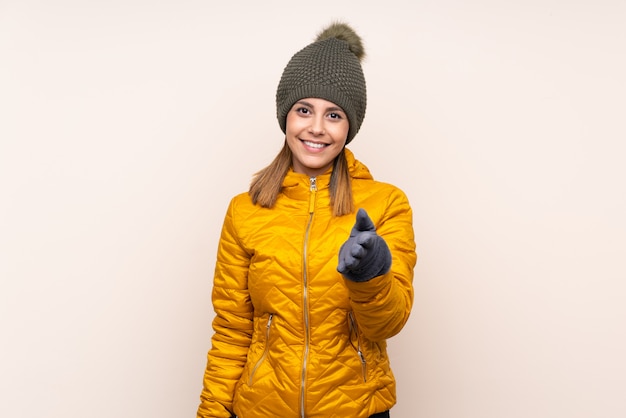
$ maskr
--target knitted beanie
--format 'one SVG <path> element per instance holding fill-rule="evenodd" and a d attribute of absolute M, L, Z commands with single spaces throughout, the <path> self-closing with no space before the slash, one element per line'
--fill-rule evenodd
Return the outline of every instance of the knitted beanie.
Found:
<path fill-rule="evenodd" d="M 286 129 L 286 117 L 294 103 L 301 99 L 309 97 L 325 99 L 341 107 L 346 114 L 349 121 L 349 131 L 346 143 L 350 142 L 359 130 L 364 118 L 366 107 L 366 84 L 360 62 L 365 55 L 361 39 L 349 25 L 342 23 L 333 23 L 320 32 L 315 41 L 296 53 L 288 63 L 284 70 L 277 89 L 276 98 L 278 123 L 284 133 Z"/>

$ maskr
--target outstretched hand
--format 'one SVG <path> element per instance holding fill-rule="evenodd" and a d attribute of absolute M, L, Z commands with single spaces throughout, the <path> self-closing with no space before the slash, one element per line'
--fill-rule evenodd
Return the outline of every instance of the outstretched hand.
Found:
<path fill-rule="evenodd" d="M 351 231 L 350 236 L 340 249 L 339 254 L 339 261 L 337 270 L 348 279 L 359 282 L 367 281 L 388 272 L 391 266 L 391 253 L 384 239 L 376 233 L 376 229 L 374 224 L 364 209 L 359 209 L 356 216 L 356 221 Z"/>

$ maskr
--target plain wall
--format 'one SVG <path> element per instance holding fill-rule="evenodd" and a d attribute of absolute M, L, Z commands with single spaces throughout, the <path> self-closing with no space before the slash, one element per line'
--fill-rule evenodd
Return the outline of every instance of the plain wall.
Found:
<path fill-rule="evenodd" d="M 419 260 L 415 278 L 415 306 L 404 332 L 388 341 L 399 390 L 393 418 L 626 417 L 626 184 L 626 81 L 626 3 L 620 0 L 408 1 L 220 2 L 181 0 L 44 1 L 0 0 L 0 416 L 9 418 L 192 417 L 196 411 L 211 332 L 211 283 L 218 238 L 228 199 L 247 188 L 251 175 L 272 159 L 284 140 L 275 119 L 274 94 L 282 69 L 292 54 L 312 41 L 316 33 L 333 19 L 346 19 L 363 37 L 368 55 L 364 67 L 369 88 L 366 119 L 351 148 L 378 179 L 398 185 L 407 193 L 414 209 Z"/>

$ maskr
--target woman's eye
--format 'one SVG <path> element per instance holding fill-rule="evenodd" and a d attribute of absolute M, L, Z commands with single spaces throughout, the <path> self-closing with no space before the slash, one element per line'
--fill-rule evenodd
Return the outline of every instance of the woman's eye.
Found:
<path fill-rule="evenodd" d="M 334 113 L 330 113 L 329 116 L 332 119 L 340 119 L 342 118 L 340 114 Z"/>
<path fill-rule="evenodd" d="M 305 114 L 309 114 L 310 113 L 309 109 L 304 107 L 301 107 L 296 109 L 296 111 L 299 113 Z"/>

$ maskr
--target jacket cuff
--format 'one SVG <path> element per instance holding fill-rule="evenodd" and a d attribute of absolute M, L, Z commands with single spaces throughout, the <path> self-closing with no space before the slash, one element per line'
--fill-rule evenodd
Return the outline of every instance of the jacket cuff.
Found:
<path fill-rule="evenodd" d="M 353 302 L 360 303 L 368 303 L 380 298 L 387 294 L 391 286 L 391 273 L 387 273 L 364 282 L 356 282 L 344 277 L 344 281 L 350 293 L 350 298 Z"/>

